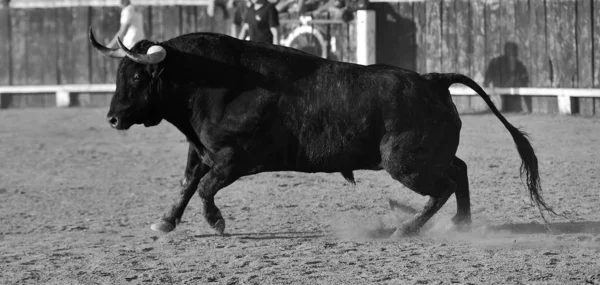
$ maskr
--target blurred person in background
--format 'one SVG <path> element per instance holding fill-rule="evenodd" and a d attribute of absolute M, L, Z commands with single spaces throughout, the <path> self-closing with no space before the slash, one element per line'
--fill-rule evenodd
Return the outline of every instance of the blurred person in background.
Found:
<path fill-rule="evenodd" d="M 242 26 L 245 21 L 246 14 L 249 8 L 253 4 L 248 0 L 229 0 L 227 4 L 228 9 L 234 8 L 234 12 L 233 19 L 230 32 L 232 37 L 236 37 L 240 34 Z"/>
<path fill-rule="evenodd" d="M 118 31 L 106 47 L 117 47 L 117 38 L 121 38 L 124 45 L 129 48 L 133 47 L 134 44 L 141 40 L 145 38 L 144 28 L 143 23 L 143 17 L 141 13 L 137 11 L 134 5 L 132 5 L 130 0 L 121 0 L 121 7 L 123 7 L 121 12 L 120 23 L 120 27 Z"/>
<path fill-rule="evenodd" d="M 279 14 L 275 6 L 266 0 L 252 0 L 252 5 L 248 8 L 244 22 L 238 38 L 245 39 L 247 35 L 251 41 L 268 42 L 276 45 L 279 44 L 279 34 L 278 30 L 279 26 Z"/>

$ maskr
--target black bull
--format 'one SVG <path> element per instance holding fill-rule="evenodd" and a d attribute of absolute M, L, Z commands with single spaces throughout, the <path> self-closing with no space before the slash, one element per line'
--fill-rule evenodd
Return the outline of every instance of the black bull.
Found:
<path fill-rule="evenodd" d="M 441 208 L 452 194 L 456 194 L 457 212 L 453 220 L 459 226 L 470 225 L 471 217 L 467 165 L 456 156 L 461 122 L 448 89 L 451 84 L 461 83 L 476 91 L 511 134 L 522 160 L 521 173 L 525 178 L 530 197 L 538 208 L 551 211 L 541 196 L 537 158 L 525 134 L 510 124 L 500 113 L 482 88 L 466 76 L 458 74 L 420 74 L 407 70 L 384 65 L 365 66 L 328 60 L 292 49 L 268 44 L 243 41 L 223 35 L 207 33 L 188 34 L 160 43 L 140 41 L 130 51 L 119 42 L 120 48 L 109 49 L 96 42 L 90 29 L 90 41 L 94 48 L 106 56 L 121 58 L 117 75 L 117 88 L 111 102 L 108 119 L 113 128 L 127 129 L 134 124 L 157 125 L 163 118 L 179 129 L 187 138 L 190 144 L 185 175 L 178 198 L 161 220 L 152 225 L 152 229 L 167 232 L 175 228 L 193 194 L 197 191 L 203 203 L 203 215 L 210 226 L 222 235 L 226 224 L 213 199 L 217 192 L 243 176 L 269 171 L 338 172 L 353 183 L 353 170 L 386 170 L 393 178 L 419 194 L 431 196 L 423 210 L 397 228 L 396 235 L 414 234 Z"/>

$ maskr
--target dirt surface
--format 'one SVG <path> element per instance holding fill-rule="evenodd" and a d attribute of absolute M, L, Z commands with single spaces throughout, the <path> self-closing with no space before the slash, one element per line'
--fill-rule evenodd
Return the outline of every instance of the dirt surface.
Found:
<path fill-rule="evenodd" d="M 185 164 L 187 145 L 183 136 L 167 123 L 149 129 L 137 126 L 126 132 L 113 131 L 104 120 L 106 109 L 29 109 L 31 110 L 0 110 L 0 284 L 498 284 L 600 284 L 600 120 L 565 116 L 508 115 L 508 120 L 529 132 L 539 157 L 545 198 L 563 217 L 552 217 L 554 232 L 547 235 L 536 209 L 529 206 L 528 195 L 518 176 L 520 161 L 509 134 L 495 117 L 488 115 L 463 115 L 463 131 L 458 155 L 468 163 L 473 207 L 473 227 L 468 233 L 455 231 L 449 221 L 457 208 L 453 197 L 418 236 L 396 240 L 386 239 L 393 227 L 408 217 L 411 209 L 420 209 L 426 200 L 393 180 L 384 172 L 356 171 L 357 186 L 350 185 L 338 174 L 267 173 L 243 178 L 218 194 L 216 201 L 227 221 L 226 236 L 215 236 L 201 216 L 199 199 L 194 197 L 179 227 L 169 235 L 150 231 L 149 225 L 162 215 L 175 197 Z M 388 198 L 405 206 L 403 211 L 390 209 Z"/>

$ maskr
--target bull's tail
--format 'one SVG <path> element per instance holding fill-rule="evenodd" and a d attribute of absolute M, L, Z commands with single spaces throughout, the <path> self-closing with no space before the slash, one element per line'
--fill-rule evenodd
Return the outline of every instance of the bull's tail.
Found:
<path fill-rule="evenodd" d="M 515 143 L 522 162 L 520 170 L 521 176 L 526 178 L 526 183 L 529 193 L 531 199 L 535 205 L 539 210 L 543 220 L 548 224 L 545 218 L 543 209 L 555 215 L 557 215 L 552 208 L 548 206 L 541 195 L 542 189 L 541 189 L 538 166 L 538 161 L 533 148 L 528 139 L 528 135 L 524 132 L 510 124 L 506 119 L 499 111 L 494 104 L 491 99 L 486 93 L 478 84 L 468 77 L 460 74 L 438 74 L 432 73 L 424 76 L 442 84 L 442 88 L 446 89 L 456 82 L 467 86 L 472 89 L 484 100 L 491 110 L 502 123 L 510 133 Z"/>

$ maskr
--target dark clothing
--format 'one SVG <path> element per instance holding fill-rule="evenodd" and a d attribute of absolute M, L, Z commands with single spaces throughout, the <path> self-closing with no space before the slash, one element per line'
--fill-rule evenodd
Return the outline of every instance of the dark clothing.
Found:
<path fill-rule="evenodd" d="M 514 63 L 511 69 L 511 59 L 505 55 L 492 59 L 485 74 L 484 86 L 488 86 L 492 82 L 494 87 L 527 87 L 529 83 L 528 73 L 526 67 L 518 59 L 514 59 Z"/>
<path fill-rule="evenodd" d="M 236 1 L 235 4 L 235 9 L 234 13 L 233 24 L 240 27 L 243 25 L 246 15 L 247 11 L 249 10 L 245 0 L 241 1 Z"/>
<path fill-rule="evenodd" d="M 250 40 L 255 41 L 273 43 L 273 35 L 270 30 L 270 28 L 279 26 L 279 16 L 277 11 L 274 5 L 267 3 L 262 6 L 257 10 L 254 9 L 254 7 L 249 8 L 246 14 L 245 22 L 248 24 L 248 29 Z"/>

